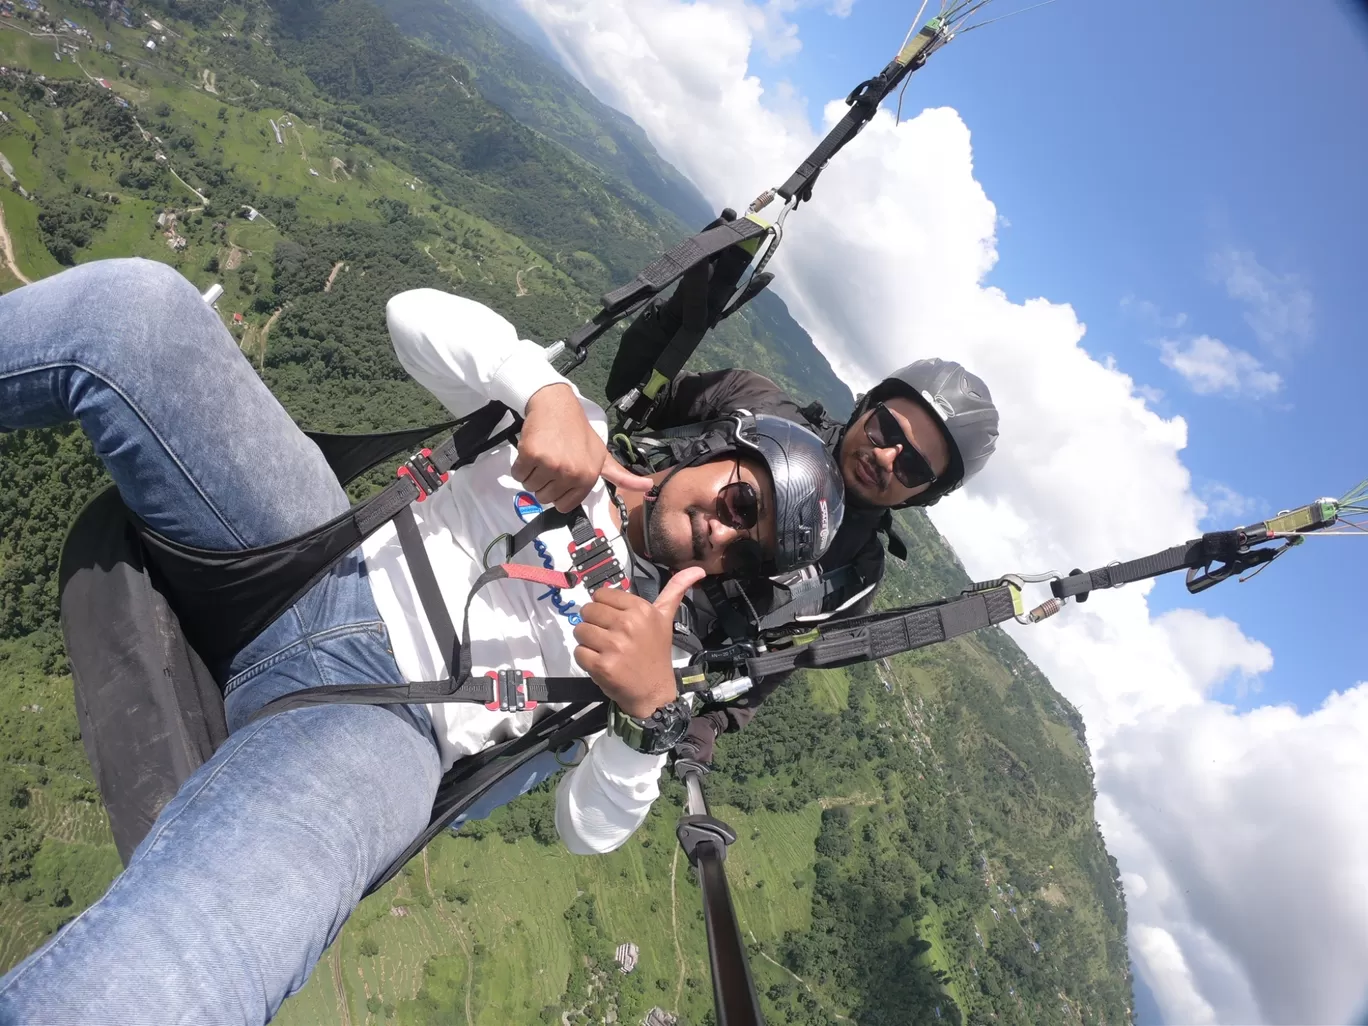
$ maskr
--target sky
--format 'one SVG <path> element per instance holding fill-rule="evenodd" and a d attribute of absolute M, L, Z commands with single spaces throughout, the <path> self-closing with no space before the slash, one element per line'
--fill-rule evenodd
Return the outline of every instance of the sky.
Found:
<path fill-rule="evenodd" d="M 917 356 L 957 358 L 986 379 L 1003 416 L 999 451 L 982 475 L 931 512 L 973 576 L 1105 565 L 1349 489 L 1368 473 L 1356 425 L 1358 384 L 1368 380 L 1358 285 L 1368 213 L 1368 20 L 1333 0 L 1289 4 L 1258 0 L 1062 0 L 959 37 L 910 80 L 899 123 L 883 113 L 825 171 L 813 201 L 790 217 L 774 286 L 842 377 L 858 391 Z M 1123 873 L 1141 1005 L 1166 1023 L 1344 1022 L 1362 1012 L 1368 989 L 1368 643 L 1357 598 L 1368 563 L 1368 539 L 1315 538 L 1252 581 L 1189 596 L 1178 579 L 1100 593 L 1041 625 L 1008 630 L 1084 715 L 1097 774 L 1097 819 Z M 790 171 L 843 109 L 838 101 L 891 57 L 916 12 L 916 3 L 888 0 L 518 0 L 573 72 L 602 99 L 635 119 L 713 204 L 740 206 Z M 984 14 L 1010 13 L 1031 1 L 994 0 Z"/>

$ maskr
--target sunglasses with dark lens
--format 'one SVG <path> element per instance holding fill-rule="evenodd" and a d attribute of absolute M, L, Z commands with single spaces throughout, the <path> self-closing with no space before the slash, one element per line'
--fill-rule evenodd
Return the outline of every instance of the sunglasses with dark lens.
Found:
<path fill-rule="evenodd" d="M 892 412 L 882 403 L 878 403 L 866 421 L 865 432 L 870 443 L 877 448 L 891 448 L 902 446 L 893 464 L 893 474 L 904 487 L 912 488 L 935 483 L 938 478 L 926 457 L 908 438 Z"/>
<path fill-rule="evenodd" d="M 740 531 L 754 530 L 759 522 L 759 497 L 754 487 L 747 482 L 737 481 L 725 485 L 717 494 L 716 513 L 719 520 L 728 527 Z"/>

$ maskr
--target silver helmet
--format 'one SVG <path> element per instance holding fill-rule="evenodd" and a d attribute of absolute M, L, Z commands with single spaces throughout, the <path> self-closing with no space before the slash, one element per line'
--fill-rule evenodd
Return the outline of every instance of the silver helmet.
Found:
<path fill-rule="evenodd" d="M 925 492 L 910 500 L 906 505 L 929 506 L 959 487 L 983 469 L 996 447 L 999 430 L 999 415 L 985 382 L 955 361 L 934 358 L 916 361 L 891 373 L 860 400 L 851 419 L 852 424 L 876 402 L 896 396 L 907 396 L 919 402 L 938 419 L 949 445 L 950 465 L 945 474 Z"/>
<path fill-rule="evenodd" d="M 819 561 L 831 544 L 844 518 L 844 486 L 840 469 L 821 439 L 808 429 L 778 416 L 741 412 L 721 419 L 631 439 L 636 452 L 657 469 L 669 466 L 673 472 L 729 455 L 745 454 L 761 460 L 769 471 L 775 494 L 776 547 L 773 559 L 761 566 L 759 557 L 742 559 L 733 574 L 741 576 L 787 572 Z M 651 501 L 645 527 L 648 554 L 659 549 L 654 543 L 656 505 Z M 668 476 L 647 497 L 653 500 L 668 483 Z"/>

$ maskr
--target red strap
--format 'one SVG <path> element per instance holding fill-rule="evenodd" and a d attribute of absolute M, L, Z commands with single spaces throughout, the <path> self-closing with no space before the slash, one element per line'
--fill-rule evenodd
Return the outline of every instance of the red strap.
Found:
<path fill-rule="evenodd" d="M 528 581 L 560 589 L 572 588 L 579 582 L 579 575 L 574 572 L 561 572 L 546 568 L 512 563 L 501 564 L 501 568 L 509 578 Z"/>

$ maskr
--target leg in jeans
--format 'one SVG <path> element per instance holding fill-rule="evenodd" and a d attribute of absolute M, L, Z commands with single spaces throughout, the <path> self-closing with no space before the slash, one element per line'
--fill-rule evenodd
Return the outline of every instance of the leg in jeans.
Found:
<path fill-rule="evenodd" d="M 367 886 L 426 823 L 441 770 L 427 714 L 348 705 L 300 710 L 242 726 L 254 711 L 277 694 L 319 684 L 400 679 L 359 556 L 345 561 L 235 659 L 228 684 L 229 741 L 182 787 L 107 894 L 0 981 L 0 1023 L 261 1023 L 302 983 Z M 161 533 L 188 544 L 225 550 L 268 544 L 317 526 L 347 507 L 346 497 L 316 447 L 304 437 L 257 377 L 216 315 L 179 273 L 152 261 L 118 260 L 83 265 L 0 298 L 0 431 L 79 420 L 131 509 Z"/>

